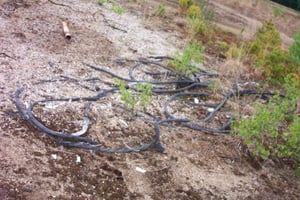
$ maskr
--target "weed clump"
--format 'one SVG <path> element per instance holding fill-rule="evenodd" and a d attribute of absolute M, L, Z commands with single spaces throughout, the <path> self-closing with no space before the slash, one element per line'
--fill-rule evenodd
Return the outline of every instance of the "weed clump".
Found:
<path fill-rule="evenodd" d="M 268 55 L 275 51 L 277 51 L 281 49 L 282 41 L 279 33 L 276 29 L 274 24 L 270 21 L 266 21 L 262 24 L 264 25 L 256 31 L 254 40 L 250 45 L 250 53 L 252 54 L 252 58 L 254 62 L 259 65 L 263 65 L 264 64 L 264 60 L 266 57 Z"/>
<path fill-rule="evenodd" d="M 243 49 L 239 47 L 235 44 L 232 44 L 228 49 L 226 53 L 225 54 L 228 59 L 232 59 L 234 60 L 239 59 L 239 60 L 243 57 L 244 53 Z"/>
<path fill-rule="evenodd" d="M 197 36 L 198 35 L 202 35 L 202 36 L 206 35 L 208 31 L 208 27 L 206 23 L 203 19 L 199 18 L 189 18 L 187 23 L 188 31 L 189 35 L 193 38 Z"/>
<path fill-rule="evenodd" d="M 111 5 L 111 10 L 116 13 L 120 15 L 124 13 L 125 13 L 125 9 L 123 7 L 119 6 L 116 5 L 114 1 L 106 0 L 97 0 L 97 3 L 101 6 L 105 4 L 110 3 Z"/>
<path fill-rule="evenodd" d="M 187 16 L 190 18 L 203 18 L 203 15 L 202 10 L 199 6 L 195 5 L 191 5 L 188 9 L 187 12 Z"/>
<path fill-rule="evenodd" d="M 290 46 L 289 51 L 289 60 L 295 65 L 296 65 L 300 66 L 300 28 L 295 35 L 294 38 L 294 43 Z"/>
<path fill-rule="evenodd" d="M 295 36 L 294 43 L 290 46 L 289 51 L 282 50 L 282 41 L 279 33 L 276 29 L 274 24 L 270 21 L 264 22 L 262 27 L 258 29 L 255 35 L 255 39 L 249 44 L 249 49 L 251 60 L 252 65 L 259 69 L 267 80 L 273 84 L 282 84 L 286 76 L 290 74 L 296 74 L 298 80 L 299 80 L 300 70 L 300 33 L 298 32 Z"/>
<path fill-rule="evenodd" d="M 187 9 L 195 3 L 194 0 L 179 0 L 179 4 L 180 8 L 187 10 L 185 9 Z"/>
<path fill-rule="evenodd" d="M 141 106 L 144 109 L 151 103 L 152 99 L 152 88 L 151 84 L 147 83 L 147 84 L 138 83 L 136 86 L 136 91 L 126 88 L 125 81 L 124 81 L 117 79 L 113 82 L 119 87 L 120 91 L 120 96 L 121 100 L 132 112 L 134 114 L 136 113 L 137 105 Z"/>
<path fill-rule="evenodd" d="M 256 113 L 251 118 L 243 118 L 234 123 L 234 129 L 238 131 L 239 135 L 253 150 L 253 154 L 266 159 L 270 156 L 288 157 L 300 161 L 300 118 L 296 113 L 297 103 L 300 99 L 299 83 L 291 76 L 287 76 L 284 81 L 285 81 L 283 86 L 286 92 L 285 97 L 282 97 L 278 94 L 271 99 L 268 104 L 257 104 L 255 108 Z"/>
<path fill-rule="evenodd" d="M 158 16 L 165 16 L 166 14 L 166 4 L 163 2 L 159 4 L 157 8 L 156 13 Z"/>
<path fill-rule="evenodd" d="M 188 76 L 198 71 L 198 68 L 193 64 L 195 63 L 199 63 L 203 60 L 203 56 L 204 48 L 199 42 L 193 42 L 186 45 L 184 50 L 182 53 L 176 52 L 173 58 L 174 59 L 169 62 L 169 66 L 173 67 L 174 69 L 184 76 Z"/>

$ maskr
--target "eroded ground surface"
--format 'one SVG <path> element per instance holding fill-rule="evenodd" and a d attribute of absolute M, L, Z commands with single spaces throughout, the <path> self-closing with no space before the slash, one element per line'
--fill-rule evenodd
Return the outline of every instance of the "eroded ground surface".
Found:
<path fill-rule="evenodd" d="M 11 99 L 18 88 L 25 85 L 27 92 L 22 97 L 25 103 L 42 98 L 80 96 L 93 95 L 93 91 L 84 89 L 73 82 L 52 82 L 45 84 L 34 84 L 40 80 L 54 80 L 62 76 L 73 77 L 80 79 L 101 76 L 83 63 L 104 67 L 125 77 L 129 66 L 119 66 L 114 63 L 114 59 L 123 58 L 134 59 L 154 55 L 170 55 L 183 46 L 186 39 L 185 32 L 182 28 L 183 21 L 173 1 L 167 7 L 168 17 L 163 18 L 153 15 L 159 1 L 122 1 L 126 11 L 122 16 L 112 12 L 109 5 L 99 6 L 95 1 L 85 0 L 59 1 L 35 0 L 0 0 L 0 7 L 0 115 L 0 199 L 300 199 L 299 178 L 294 177 L 289 166 L 272 161 L 261 163 L 251 158 L 242 142 L 230 135 L 212 135 L 174 126 L 162 126 L 160 143 L 167 149 L 163 154 L 153 150 L 125 154 L 116 154 L 108 155 L 75 148 L 65 148 L 55 143 L 21 119 Z M 149 135 L 153 134 L 152 124 L 143 119 L 129 120 L 126 112 L 118 107 L 118 95 L 114 94 L 95 104 L 91 111 L 92 125 L 87 134 L 103 142 L 104 147 L 134 146 L 149 142 Z M 78 108 L 82 108 L 82 104 L 74 105 L 54 105 L 47 110 L 36 110 L 37 115 L 52 128 L 68 131 L 80 127 L 80 117 Z M 156 97 L 149 112 L 163 118 L 160 107 L 167 96 Z M 72 35 L 72 40 L 66 40 L 62 35 L 61 21 L 66 21 L 69 25 Z M 290 33 L 283 33 L 290 37 Z M 136 170 L 140 168 L 146 171 Z M 124 125 L 125 120 L 128 126 Z"/>

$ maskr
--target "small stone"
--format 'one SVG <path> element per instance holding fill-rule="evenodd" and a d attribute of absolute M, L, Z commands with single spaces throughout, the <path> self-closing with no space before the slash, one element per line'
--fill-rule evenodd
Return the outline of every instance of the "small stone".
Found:
<path fill-rule="evenodd" d="M 147 171 L 139 167 L 136 167 L 135 170 L 141 173 L 145 173 Z"/>
<path fill-rule="evenodd" d="M 51 154 L 51 158 L 55 160 L 57 159 L 57 154 Z"/>
<path fill-rule="evenodd" d="M 81 157 L 78 155 L 76 155 L 76 163 L 80 163 L 81 161 Z"/>
<path fill-rule="evenodd" d="M 209 107 L 211 108 L 206 109 L 209 111 L 207 112 L 212 112 L 216 109 Z"/>

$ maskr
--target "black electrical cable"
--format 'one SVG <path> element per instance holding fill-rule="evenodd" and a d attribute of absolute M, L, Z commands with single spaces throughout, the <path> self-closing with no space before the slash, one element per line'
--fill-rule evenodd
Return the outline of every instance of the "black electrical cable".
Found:
<path fill-rule="evenodd" d="M 154 123 L 155 136 L 152 142 L 148 144 L 139 147 L 131 148 L 109 149 L 99 148 L 100 143 L 85 137 L 75 136 L 67 133 L 55 131 L 50 129 L 46 127 L 40 122 L 36 119 L 32 113 L 33 107 L 41 103 L 51 102 L 58 101 L 64 101 L 73 102 L 82 100 L 91 101 L 95 101 L 106 95 L 106 94 L 110 92 L 114 92 L 116 89 L 107 90 L 98 95 L 94 97 L 76 98 L 68 98 L 44 100 L 37 101 L 29 105 L 27 109 L 23 108 L 20 101 L 20 96 L 24 89 L 25 88 L 21 88 L 16 91 L 14 101 L 16 106 L 18 110 L 21 114 L 23 118 L 40 131 L 46 134 L 49 138 L 62 145 L 69 147 L 74 147 L 86 149 L 106 153 L 125 153 L 143 151 L 153 148 L 157 149 L 159 152 L 163 152 L 164 148 L 158 143 L 160 136 L 159 128 L 159 124 L 165 122 L 158 121 Z M 84 114 L 87 118 L 87 114 L 90 104 L 87 104 L 84 109 Z"/>
<path fill-rule="evenodd" d="M 104 98 L 108 94 L 113 93 L 119 90 L 113 82 L 107 81 L 97 77 L 83 79 L 71 78 L 66 76 L 62 76 L 57 80 L 41 80 L 34 84 L 41 84 L 58 81 L 74 81 L 80 83 L 79 85 L 87 89 L 91 89 L 81 84 L 83 82 L 91 82 L 99 81 L 109 86 L 109 89 L 102 89 L 98 88 L 99 92 L 94 96 L 51 99 L 45 99 L 33 102 L 26 108 L 22 105 L 20 97 L 25 88 L 18 89 L 15 93 L 14 102 L 21 116 L 33 126 L 48 136 L 52 140 L 67 147 L 72 147 L 86 149 L 106 153 L 126 153 L 144 151 L 153 148 L 160 152 L 164 152 L 164 147 L 159 143 L 160 135 L 160 126 L 175 122 L 180 124 L 181 126 L 207 133 L 216 133 L 229 134 L 231 122 L 234 118 L 233 116 L 227 117 L 229 119 L 219 128 L 212 128 L 206 127 L 206 125 L 226 103 L 230 99 L 235 96 L 252 95 L 260 95 L 267 98 L 276 94 L 268 91 L 260 92 L 253 90 L 236 90 L 225 95 L 223 100 L 216 105 L 201 103 L 186 103 L 191 106 L 197 106 L 210 107 L 215 109 L 204 118 L 197 120 L 205 124 L 205 127 L 194 123 L 189 119 L 180 119 L 171 114 L 169 107 L 171 103 L 180 97 L 193 97 L 208 98 L 210 94 L 203 91 L 199 92 L 199 89 L 206 88 L 212 83 L 208 82 L 201 82 L 199 78 L 204 76 L 211 77 L 219 76 L 202 70 L 193 74 L 194 78 L 182 77 L 172 69 L 158 62 L 164 60 L 173 58 L 161 56 L 150 56 L 154 61 L 143 59 L 136 60 L 124 59 L 119 59 L 114 62 L 119 63 L 131 62 L 133 63 L 128 72 L 129 79 L 122 77 L 106 69 L 87 64 L 84 65 L 118 79 L 131 83 L 143 83 L 152 84 L 152 93 L 163 94 L 173 94 L 165 103 L 163 108 L 167 119 L 160 119 L 147 113 L 144 113 L 138 116 L 150 117 L 154 127 L 154 137 L 150 143 L 138 147 L 128 148 L 130 147 L 115 149 L 102 148 L 100 143 L 89 138 L 81 136 L 87 131 L 90 125 L 90 117 L 88 113 L 92 103 Z M 35 106 L 50 102 L 86 102 L 83 111 L 83 117 L 84 123 L 81 131 L 73 133 L 66 133 L 53 130 L 45 126 L 34 116 L 33 111 Z M 134 71 L 145 65 L 149 66 L 153 65 L 163 70 L 154 73 L 141 68 L 141 72 L 154 78 L 158 76 L 164 76 L 164 78 L 173 79 L 180 76 L 183 80 L 174 80 L 154 81 L 138 80 L 134 75 Z M 137 89 L 131 86 L 131 89 Z M 284 95 L 279 96 L 284 97 Z"/>

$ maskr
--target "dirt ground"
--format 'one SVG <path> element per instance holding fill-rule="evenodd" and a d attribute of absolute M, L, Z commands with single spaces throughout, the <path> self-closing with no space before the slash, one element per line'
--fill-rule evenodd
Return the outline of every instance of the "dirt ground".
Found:
<path fill-rule="evenodd" d="M 246 146 L 236 137 L 229 135 L 213 135 L 175 126 L 161 126 L 161 135 L 160 142 L 166 149 L 166 153 L 160 153 L 154 150 L 124 154 L 105 154 L 79 149 L 62 147 L 31 126 L 19 116 L 12 100 L 15 92 L 20 86 L 25 86 L 26 91 L 22 98 L 25 104 L 39 99 L 93 95 L 94 91 L 84 89 L 73 82 L 54 81 L 43 84 L 35 84 L 41 80 L 55 80 L 62 76 L 74 77 L 80 79 L 101 76 L 101 74 L 87 67 L 84 63 L 105 67 L 110 70 L 123 76 L 127 75 L 128 66 L 117 66 L 113 60 L 120 58 L 136 59 L 148 56 L 169 56 L 182 47 L 187 39 L 183 25 L 184 21 L 178 10 L 177 1 L 167 1 L 167 17 L 156 16 L 155 11 L 160 1 L 122 1 L 121 5 L 127 10 L 122 16 L 112 11 L 110 3 L 101 6 L 91 0 L 72 0 L 68 1 L 48 0 L 0 0 L 0 159 L 0 199 L 151 199 L 300 199 L 300 179 L 294 175 L 290 165 L 273 159 L 262 162 L 250 156 Z M 152 125 L 145 119 L 127 120 L 127 112 L 118 108 L 119 97 L 116 93 L 97 103 L 91 109 L 92 124 L 88 134 L 103 142 L 105 147 L 134 146 L 149 142 L 153 133 Z M 234 1 L 215 1 L 211 4 L 216 10 L 217 23 L 225 29 L 236 32 L 245 26 L 249 38 L 265 16 L 271 16 L 272 8 L 264 16 L 260 9 L 261 1 L 248 1 L 243 5 Z M 64 131 L 72 131 L 79 127 L 81 122 L 78 108 L 83 108 L 80 103 L 73 105 L 65 104 L 50 105 L 48 110 L 39 109 L 35 111 L 42 121 L 51 122 L 48 126 Z M 285 44 L 289 44 L 299 22 L 299 17 L 293 14 L 288 14 L 282 19 L 274 19 L 276 24 L 280 24 L 280 20 L 285 20 L 285 27 L 280 28 Z M 162 107 L 162 102 L 168 95 L 155 97 L 149 112 L 164 118 L 163 112 L 157 107 Z M 62 32 L 61 21 L 67 21 L 72 35 L 70 40 L 65 39 Z M 210 62 L 221 65 L 220 60 Z M 238 6 L 240 13 L 236 13 Z M 61 113 L 68 113 L 67 117 Z"/>

